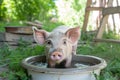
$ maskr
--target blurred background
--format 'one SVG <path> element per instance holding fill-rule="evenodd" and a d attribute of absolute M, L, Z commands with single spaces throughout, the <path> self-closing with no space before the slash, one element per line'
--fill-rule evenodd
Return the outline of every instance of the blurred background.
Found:
<path fill-rule="evenodd" d="M 48 30 L 46 31 L 51 31 L 56 27 L 60 25 L 65 25 L 74 27 L 79 25 L 81 29 L 81 38 L 80 38 L 77 50 L 77 54 L 90 55 L 97 56 L 102 58 L 106 60 L 108 64 L 108 66 L 103 70 L 102 71 L 100 76 L 96 76 L 96 80 L 120 80 L 120 43 L 120 14 L 110 15 L 104 26 L 103 36 L 101 38 L 101 42 L 95 42 L 94 39 L 95 38 L 100 25 L 101 20 L 103 16 L 102 15 L 101 8 L 106 7 L 108 7 L 107 3 L 110 1 L 111 3 L 110 7 L 114 6 L 119 6 L 119 0 L 6 0 L 0 0 L 0 80 L 29 80 L 30 75 L 29 77 L 26 73 L 26 70 L 23 69 L 21 65 L 21 61 L 25 58 L 31 56 L 43 54 L 45 53 L 45 49 L 44 46 L 34 45 L 35 44 L 36 44 L 33 38 L 31 27 L 34 26 L 39 27 L 37 28 Z M 85 19 L 86 15 L 90 10 L 91 7 L 92 10 L 86 20 Z M 95 7 L 100 7 L 100 11 L 93 11 L 92 7 L 94 7 L 94 9 L 99 9 Z M 91 1 L 92 1 L 91 5 L 86 5 Z M 85 22 L 87 22 L 87 26 L 84 26 Z M 83 28 L 85 29 L 83 32 Z"/>
<path fill-rule="evenodd" d="M 22 24 L 22 22 L 27 21 L 31 21 L 38 20 L 42 22 L 43 23 L 48 22 L 46 21 L 58 22 L 68 25 L 72 26 L 74 25 L 78 25 L 82 26 L 84 17 L 84 12 L 86 0 L 33 0 L 35 1 L 31 0 L 0 0 L 0 28 L 2 28 L 4 26 L 10 25 L 12 24 L 13 26 L 18 24 Z"/>

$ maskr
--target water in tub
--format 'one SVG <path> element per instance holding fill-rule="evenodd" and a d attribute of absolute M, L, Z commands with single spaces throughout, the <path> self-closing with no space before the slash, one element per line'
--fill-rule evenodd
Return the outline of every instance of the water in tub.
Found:
<path fill-rule="evenodd" d="M 47 68 L 47 63 L 37 62 L 31 62 L 30 64 L 37 66 L 41 68 Z M 78 63 L 75 63 L 74 66 L 75 67 L 80 69 L 88 67 L 90 65 Z"/>

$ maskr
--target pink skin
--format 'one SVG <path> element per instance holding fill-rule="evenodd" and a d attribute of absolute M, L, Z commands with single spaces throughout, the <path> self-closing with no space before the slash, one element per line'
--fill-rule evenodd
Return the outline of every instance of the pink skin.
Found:
<path fill-rule="evenodd" d="M 62 59 L 63 56 L 62 53 L 58 52 L 53 52 L 50 57 L 50 59 L 54 61 L 58 61 Z"/>

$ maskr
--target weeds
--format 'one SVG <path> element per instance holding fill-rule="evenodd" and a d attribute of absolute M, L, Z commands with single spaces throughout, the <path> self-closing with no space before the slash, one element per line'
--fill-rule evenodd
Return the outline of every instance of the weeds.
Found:
<path fill-rule="evenodd" d="M 101 71 L 101 72 L 100 76 L 95 75 L 97 80 L 119 80 L 120 78 L 120 59 L 116 58 L 114 58 L 114 59 L 110 61 L 105 69 Z"/>
<path fill-rule="evenodd" d="M 44 52 L 44 47 L 39 46 L 35 46 L 31 47 L 25 42 L 20 42 L 21 45 L 17 48 L 15 49 L 10 49 L 8 45 L 6 45 L 0 49 L 0 57 L 1 55 L 0 59 L 1 57 L 0 61 L 0 65 L 2 65 L 6 64 L 6 66 L 8 69 L 9 70 L 5 72 L 1 74 L 0 75 L 1 76 L 6 77 L 10 80 L 28 80 L 27 77 L 27 76 L 24 69 L 23 69 L 21 65 L 21 61 L 25 58 L 30 56 L 43 54 Z M 23 45 L 23 43 L 26 44 L 28 45 Z"/>

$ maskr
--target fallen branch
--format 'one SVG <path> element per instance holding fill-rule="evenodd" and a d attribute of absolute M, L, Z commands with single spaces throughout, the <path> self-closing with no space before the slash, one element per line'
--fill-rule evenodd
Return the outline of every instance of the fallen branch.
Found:
<path fill-rule="evenodd" d="M 37 21 L 33 22 L 27 21 L 28 22 L 24 22 L 29 25 L 39 27 L 37 28 L 42 28 L 42 24 L 41 23 Z"/>

